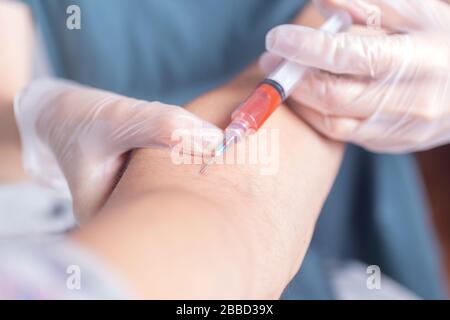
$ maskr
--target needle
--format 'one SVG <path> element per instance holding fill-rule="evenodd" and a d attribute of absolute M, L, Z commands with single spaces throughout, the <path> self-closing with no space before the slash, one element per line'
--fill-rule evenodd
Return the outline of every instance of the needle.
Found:
<path fill-rule="evenodd" d="M 212 163 L 214 159 L 221 155 L 225 153 L 226 149 L 233 143 L 238 140 L 239 136 L 235 134 L 233 134 L 226 138 L 226 141 L 222 142 L 216 149 L 213 154 L 202 166 L 199 172 L 202 175 L 206 173 L 208 166 Z"/>
<path fill-rule="evenodd" d="M 265 79 L 255 89 L 250 95 L 231 115 L 232 120 L 225 130 L 226 135 L 224 141 L 217 147 L 212 155 L 202 166 L 200 170 L 200 174 L 205 174 L 209 165 L 213 163 L 214 159 L 226 152 L 226 150 L 231 144 L 236 143 L 251 132 L 256 132 L 268 118 L 289 95 L 303 78 L 308 68 L 288 60 L 283 60 L 275 70 Z M 339 11 L 332 16 L 322 25 L 321 30 L 331 33 L 335 33 L 345 29 L 352 24 L 352 20 L 349 14 L 343 11 Z"/>
<path fill-rule="evenodd" d="M 199 172 L 201 175 L 202 173 L 202 175 L 206 173 L 207 168 L 209 164 L 210 163 L 204 163 L 201 168 Z"/>

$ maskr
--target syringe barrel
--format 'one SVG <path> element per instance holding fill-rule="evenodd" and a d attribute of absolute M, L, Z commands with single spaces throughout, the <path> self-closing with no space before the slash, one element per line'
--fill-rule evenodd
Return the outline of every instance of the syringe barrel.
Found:
<path fill-rule="evenodd" d="M 267 119 L 273 112 L 284 100 L 284 91 L 278 84 L 270 80 L 267 79 L 261 83 L 253 92 L 232 114 L 232 121 L 246 127 L 248 134 L 258 130 Z"/>
<path fill-rule="evenodd" d="M 303 78 L 308 69 L 308 68 L 295 62 L 287 60 L 283 60 L 277 67 L 268 77 L 268 78 L 279 84 L 284 90 L 286 97 L 289 96 Z M 352 23 L 352 18 L 346 11 L 338 11 L 333 14 L 320 28 L 321 31 L 329 33 L 336 33 L 349 27 Z"/>
<path fill-rule="evenodd" d="M 279 64 L 275 70 L 267 78 L 279 84 L 284 90 L 286 96 L 289 96 L 296 87 L 306 73 L 308 69 L 304 66 L 288 60 L 284 60 L 283 62 Z"/>
<path fill-rule="evenodd" d="M 232 114 L 232 123 L 236 127 L 246 128 L 245 131 L 247 135 L 257 131 L 278 106 L 280 105 L 297 85 L 309 69 L 292 61 L 284 60 L 256 89 Z M 322 25 L 321 30 L 326 32 L 335 33 L 348 27 L 352 21 L 348 13 L 342 11 L 335 14 Z"/>

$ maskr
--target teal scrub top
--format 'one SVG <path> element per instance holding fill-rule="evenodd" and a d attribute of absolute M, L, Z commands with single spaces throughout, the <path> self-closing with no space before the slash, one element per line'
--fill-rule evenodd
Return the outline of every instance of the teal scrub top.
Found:
<path fill-rule="evenodd" d="M 305 4 L 305 0 L 167 0 L 26 0 L 32 9 L 35 20 L 43 34 L 52 69 L 57 76 L 138 98 L 176 104 L 183 104 L 230 79 L 263 52 L 266 32 L 276 25 L 289 22 Z M 330 284 L 329 263 L 333 261 L 356 260 L 380 266 L 381 271 L 399 282 L 424 299 L 444 298 L 443 277 L 436 241 L 431 227 L 428 210 L 414 158 L 408 155 L 400 156 L 376 155 L 353 146 L 349 146 L 339 175 L 321 213 L 313 239 L 301 269 L 283 294 L 285 299 L 331 299 L 335 296 Z M 67 6 L 77 4 L 81 10 L 81 30 L 66 29 Z"/>

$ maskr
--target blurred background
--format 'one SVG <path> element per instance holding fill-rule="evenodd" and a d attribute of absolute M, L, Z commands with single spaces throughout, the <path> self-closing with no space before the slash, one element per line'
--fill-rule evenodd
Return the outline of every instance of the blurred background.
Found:
<path fill-rule="evenodd" d="M 231 0 L 223 1 L 201 0 L 135 0 L 98 0 L 94 1 L 38 0 L 18 1 L 0 0 L 0 177 L 0 241 L 4 244 L 13 243 L 19 239 L 27 241 L 52 241 L 76 226 L 72 214 L 70 200 L 26 178 L 21 163 L 20 141 L 14 122 L 12 106 L 15 93 L 33 78 L 51 75 L 69 79 L 88 85 L 109 90 L 137 98 L 183 104 L 228 80 L 259 56 L 264 50 L 265 33 L 276 25 L 288 22 L 301 11 L 308 23 L 314 24 L 319 15 L 306 0 Z M 285 299 L 408 298 L 440 299 L 448 297 L 450 281 L 450 145 L 422 153 L 396 156 L 371 153 L 355 146 L 349 146 L 339 176 L 322 212 L 312 244 L 301 270 L 284 293 Z M 366 281 L 369 274 L 366 267 L 376 265 L 386 277 L 382 291 L 367 290 Z M 67 26 L 68 19 L 77 11 L 66 11 L 73 4 L 81 9 L 81 24 L 78 30 L 76 21 L 70 20 L 72 29 Z"/>

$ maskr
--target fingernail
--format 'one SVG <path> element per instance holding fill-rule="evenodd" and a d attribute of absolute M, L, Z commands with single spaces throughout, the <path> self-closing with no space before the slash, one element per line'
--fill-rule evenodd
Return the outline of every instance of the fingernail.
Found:
<path fill-rule="evenodd" d="M 267 36 L 266 42 L 266 46 L 267 50 L 278 55 L 285 57 L 291 57 L 292 55 L 297 53 L 302 43 L 306 38 L 306 37 L 316 30 L 309 28 L 301 26 L 293 25 L 283 25 L 275 28 L 271 30 Z"/>
<path fill-rule="evenodd" d="M 268 50 L 272 49 L 275 45 L 276 37 L 277 28 L 273 28 L 275 29 L 270 30 L 268 34 L 266 36 L 266 46 L 267 50 Z"/>
<path fill-rule="evenodd" d="M 204 120 L 201 130 L 197 131 L 195 138 L 197 145 L 195 145 L 195 152 L 198 154 L 207 154 L 212 152 L 215 147 L 223 138 L 223 131 L 216 126 Z"/>
<path fill-rule="evenodd" d="M 207 121 L 203 120 L 202 121 L 202 129 L 209 129 L 216 130 L 220 130 L 217 126 Z"/>
<path fill-rule="evenodd" d="M 303 29 L 310 29 L 301 26 L 293 25 L 281 25 L 274 28 L 267 34 L 266 39 L 266 46 L 267 50 L 272 50 L 278 48 L 283 47 L 287 45 L 292 46 L 292 45 L 298 37 L 300 35 L 306 30 Z"/>
<path fill-rule="evenodd" d="M 260 57 L 259 62 L 259 66 L 261 70 L 262 70 L 264 74 L 268 74 L 272 72 L 280 63 L 282 59 L 282 58 L 278 56 L 268 52 L 266 52 Z"/>
<path fill-rule="evenodd" d="M 320 0 L 315 0 L 313 1 L 316 8 L 323 17 L 330 17 L 335 11 L 335 10 L 334 6 L 336 1 L 332 1 L 326 0 L 328 1 Z"/>

